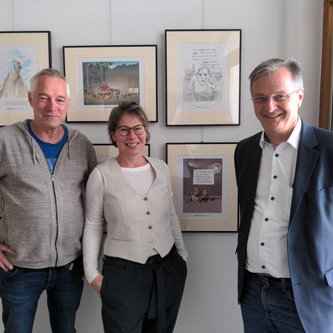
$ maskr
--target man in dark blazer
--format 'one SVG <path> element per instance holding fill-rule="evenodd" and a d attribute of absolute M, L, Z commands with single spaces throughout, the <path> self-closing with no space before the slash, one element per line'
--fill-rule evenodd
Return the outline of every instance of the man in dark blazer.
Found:
<path fill-rule="evenodd" d="M 255 113 L 264 130 L 238 143 L 235 153 L 235 164 L 238 192 L 240 223 L 237 252 L 238 260 L 238 298 L 241 308 L 245 333 L 264 333 L 268 332 L 291 333 L 301 332 L 314 333 L 333 333 L 333 133 L 305 124 L 297 114 L 304 97 L 302 73 L 298 63 L 292 59 L 270 59 L 258 65 L 250 75 L 250 87 Z"/>

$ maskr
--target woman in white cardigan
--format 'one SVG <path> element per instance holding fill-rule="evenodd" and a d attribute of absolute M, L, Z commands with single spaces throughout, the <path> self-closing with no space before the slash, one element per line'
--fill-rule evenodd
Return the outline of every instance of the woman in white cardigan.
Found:
<path fill-rule="evenodd" d="M 111 141 L 119 150 L 119 155 L 97 166 L 89 177 L 86 192 L 86 219 L 83 240 L 84 268 L 87 280 L 101 296 L 102 304 L 102 316 L 105 333 L 169 333 L 173 332 L 183 292 L 187 271 L 186 262 L 187 256 L 177 215 L 174 207 L 168 167 L 163 161 L 143 156 L 143 150 L 150 137 L 147 117 L 140 105 L 134 102 L 122 102 L 111 111 L 108 123 L 108 130 Z M 104 258 L 102 273 L 98 269 L 98 260 L 105 228 L 107 232 L 103 249 Z"/>

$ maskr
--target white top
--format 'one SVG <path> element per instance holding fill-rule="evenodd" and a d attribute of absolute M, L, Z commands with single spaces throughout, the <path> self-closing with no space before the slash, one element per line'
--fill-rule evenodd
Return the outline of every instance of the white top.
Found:
<path fill-rule="evenodd" d="M 297 153 L 301 129 L 301 122 L 299 119 L 297 124 L 287 141 L 280 144 L 274 149 L 272 145 L 265 141 L 263 133 L 260 143 L 262 150 L 262 154 L 254 210 L 247 246 L 247 270 L 255 273 L 268 274 L 274 277 L 281 278 L 286 278 L 290 277 L 288 265 L 287 244 L 287 237 L 290 213 L 293 191 L 293 184 L 296 165 Z"/>
<path fill-rule="evenodd" d="M 87 183 L 86 198 L 86 219 L 83 240 L 84 265 L 86 277 L 89 283 L 99 274 L 98 267 L 98 262 L 103 235 L 103 231 L 107 230 L 103 251 L 105 255 L 118 257 L 137 262 L 144 263 L 150 255 L 159 253 L 163 258 L 170 250 L 175 242 L 179 254 L 186 260 L 188 255 L 184 245 L 180 225 L 173 203 L 168 167 L 163 161 L 147 157 L 149 164 L 138 168 L 121 168 L 114 158 L 97 166 L 91 174 Z"/>

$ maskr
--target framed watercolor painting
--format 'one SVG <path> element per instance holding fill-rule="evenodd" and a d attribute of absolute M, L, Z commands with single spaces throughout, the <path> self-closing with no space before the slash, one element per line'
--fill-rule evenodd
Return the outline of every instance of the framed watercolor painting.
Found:
<path fill-rule="evenodd" d="M 148 117 L 150 122 L 157 122 L 157 45 L 134 45 L 132 46 L 63 46 L 64 67 L 64 71 L 69 84 L 71 88 L 71 99 L 70 108 L 67 115 L 67 122 L 106 122 L 113 107 L 117 105 L 121 100 L 132 100 L 138 102 L 144 109 Z"/>
<path fill-rule="evenodd" d="M 41 70 L 45 68 L 51 67 L 51 33 L 48 31 L 20 31 L 16 32 L 8 31 L 0 31 L 0 126 L 4 126 L 33 117 L 33 112 L 28 100 L 28 91 L 30 88 L 30 82 L 31 77 Z"/>

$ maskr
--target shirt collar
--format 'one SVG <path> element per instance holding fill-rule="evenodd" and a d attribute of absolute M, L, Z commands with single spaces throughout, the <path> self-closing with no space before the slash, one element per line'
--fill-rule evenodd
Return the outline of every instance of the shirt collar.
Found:
<path fill-rule="evenodd" d="M 291 134 L 287 140 L 286 142 L 288 143 L 297 150 L 298 149 L 301 131 L 302 126 L 302 122 L 299 116 L 298 115 L 297 123 Z M 262 149 L 263 149 L 265 144 L 268 144 L 268 142 L 265 134 L 263 130 L 259 144 Z"/>

